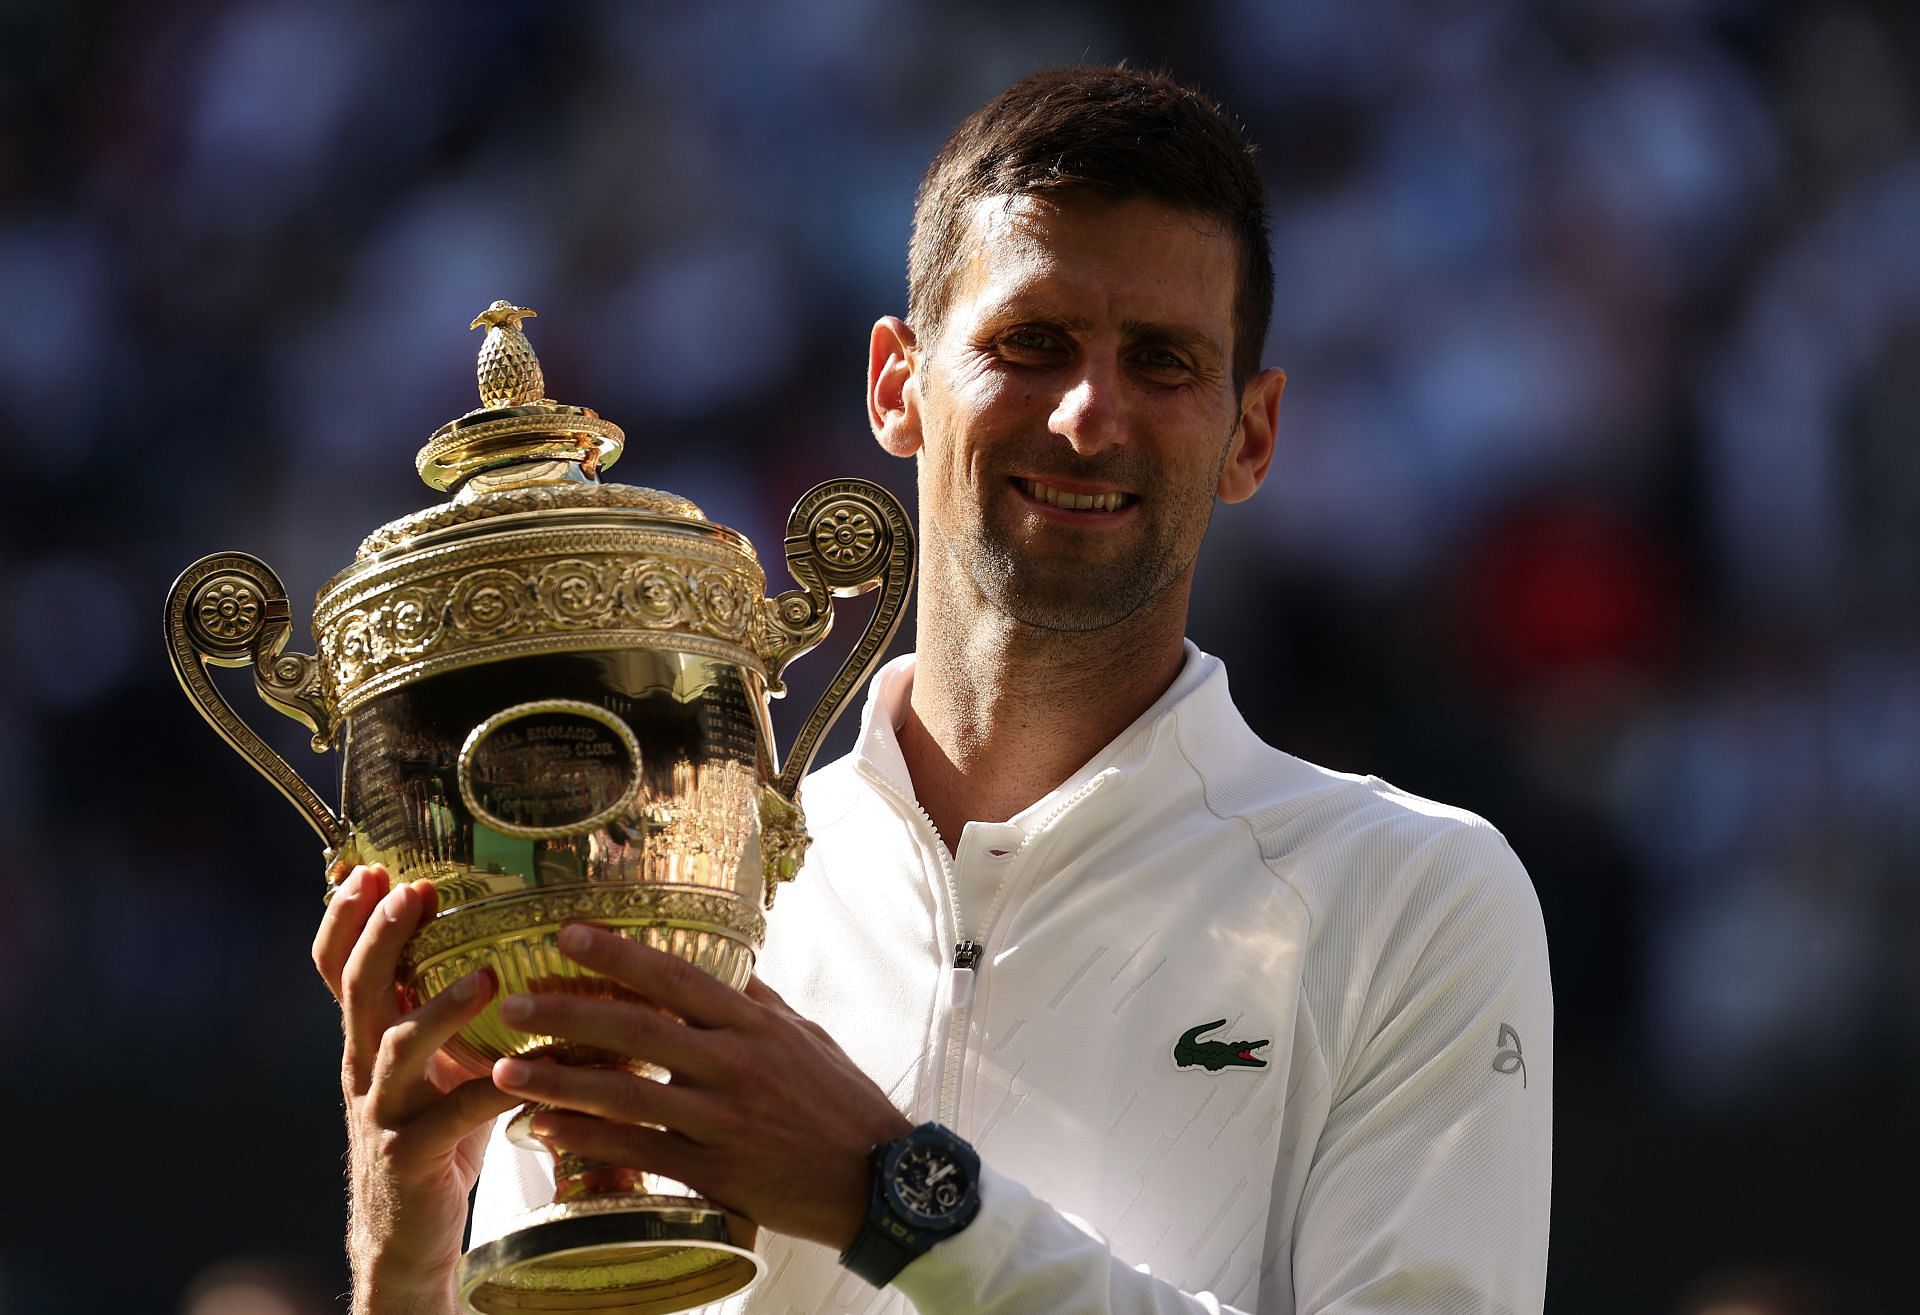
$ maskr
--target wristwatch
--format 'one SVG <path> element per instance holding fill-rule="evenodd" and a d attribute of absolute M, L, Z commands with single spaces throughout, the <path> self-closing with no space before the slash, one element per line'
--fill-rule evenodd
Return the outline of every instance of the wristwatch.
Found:
<path fill-rule="evenodd" d="M 936 1122 L 920 1125 L 896 1141 L 881 1143 L 871 1149 L 872 1185 L 866 1222 L 839 1262 L 875 1287 L 886 1286 L 905 1266 L 940 1241 L 963 1230 L 979 1211 L 979 1158 L 970 1145 Z"/>

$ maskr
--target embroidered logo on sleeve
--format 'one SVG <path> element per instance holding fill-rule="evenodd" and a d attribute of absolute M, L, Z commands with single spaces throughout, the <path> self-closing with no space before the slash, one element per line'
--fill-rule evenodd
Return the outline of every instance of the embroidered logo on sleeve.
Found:
<path fill-rule="evenodd" d="M 1510 1074 L 1518 1071 L 1522 1077 L 1524 1090 L 1527 1084 L 1526 1068 L 1521 1042 L 1516 1030 L 1508 1023 L 1503 1022 L 1500 1026 L 1495 1045 L 1509 1048 L 1500 1049 L 1493 1060 L 1492 1066 L 1495 1071 L 1504 1074 Z"/>
<path fill-rule="evenodd" d="M 1270 1045 L 1270 1040 L 1199 1040 L 1200 1034 L 1226 1026 L 1225 1018 L 1189 1029 L 1173 1046 L 1173 1058 L 1177 1068 L 1202 1067 L 1213 1073 L 1229 1067 L 1258 1069 L 1267 1067 L 1267 1060 L 1255 1056 L 1252 1051 Z"/>

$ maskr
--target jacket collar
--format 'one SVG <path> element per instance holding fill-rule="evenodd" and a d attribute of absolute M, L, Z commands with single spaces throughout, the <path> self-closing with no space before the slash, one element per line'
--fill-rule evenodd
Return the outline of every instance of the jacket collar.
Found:
<path fill-rule="evenodd" d="M 1085 792 L 1099 778 L 1131 775 L 1149 764 L 1156 751 L 1178 753 L 1169 736 L 1175 719 L 1194 720 L 1214 733 L 1227 734 L 1245 727 L 1231 703 L 1224 664 L 1201 650 L 1190 641 L 1184 641 L 1185 662 L 1172 684 L 1146 711 L 1065 781 L 1010 820 L 1027 830 Z M 889 662 L 871 681 L 854 758 L 907 799 L 917 799 L 898 739 L 898 728 L 904 723 L 913 685 L 916 655 L 907 653 Z"/>

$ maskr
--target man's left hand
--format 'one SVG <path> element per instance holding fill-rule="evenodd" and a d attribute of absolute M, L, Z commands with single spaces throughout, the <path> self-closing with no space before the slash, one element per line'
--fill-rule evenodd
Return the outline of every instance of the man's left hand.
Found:
<path fill-rule="evenodd" d="M 754 977 L 743 992 L 733 990 L 686 961 L 586 924 L 571 924 L 560 932 L 559 946 L 568 957 L 655 1004 L 554 994 L 509 995 L 502 1003 L 503 1018 L 519 1030 L 555 1035 L 658 1066 L 672 1075 L 662 1083 L 620 1069 L 569 1066 L 547 1059 L 499 1060 L 493 1067 L 494 1084 L 512 1095 L 559 1107 L 536 1115 L 531 1130 L 541 1140 L 579 1155 L 668 1176 L 765 1227 L 842 1250 L 850 1246 L 866 1217 L 871 1175 L 866 1153 L 877 1143 L 898 1139 L 914 1126 L 820 1027 L 793 1011 L 774 991 Z"/>

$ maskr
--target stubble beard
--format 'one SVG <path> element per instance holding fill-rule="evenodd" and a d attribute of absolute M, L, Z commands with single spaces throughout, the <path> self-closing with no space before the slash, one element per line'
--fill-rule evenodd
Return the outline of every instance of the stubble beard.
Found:
<path fill-rule="evenodd" d="M 1016 623 L 1038 631 L 1077 636 L 1119 626 L 1163 596 L 1189 573 L 1212 514 L 1218 472 L 1204 493 L 1176 504 L 1164 502 L 1136 507 L 1134 515 L 1148 518 L 1122 553 L 1039 554 L 1022 542 L 1019 526 L 983 516 L 972 521 L 958 554 L 979 593 L 991 606 Z M 1128 472 L 1112 482 L 1143 491 L 1150 500 L 1168 497 L 1170 489 L 1150 471 Z"/>

